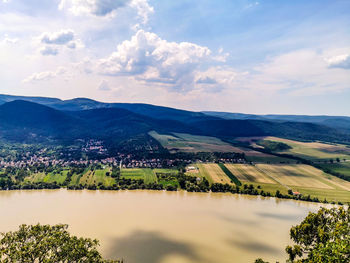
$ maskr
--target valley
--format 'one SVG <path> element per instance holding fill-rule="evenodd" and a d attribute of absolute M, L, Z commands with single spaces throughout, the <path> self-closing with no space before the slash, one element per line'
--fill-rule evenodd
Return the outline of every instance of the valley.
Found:
<path fill-rule="evenodd" d="M 27 189 L 48 189 L 65 188 L 73 190 L 125 190 L 144 189 L 198 192 L 225 192 L 266 196 L 317 202 L 345 203 L 350 201 L 349 171 L 350 149 L 347 143 L 350 134 L 318 123 L 302 122 L 299 117 L 295 122 L 261 118 L 249 119 L 242 115 L 235 115 L 234 119 L 213 114 L 206 114 L 144 104 L 129 104 L 117 103 L 107 104 L 85 99 L 76 99 L 68 101 L 30 97 L 2 96 L 4 102 L 0 107 L 0 187 L 4 190 Z M 99 128 L 94 130 L 97 123 Z"/>

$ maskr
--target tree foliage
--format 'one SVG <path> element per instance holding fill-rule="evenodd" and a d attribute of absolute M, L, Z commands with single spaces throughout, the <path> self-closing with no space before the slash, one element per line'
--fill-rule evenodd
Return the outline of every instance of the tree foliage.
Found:
<path fill-rule="evenodd" d="M 289 257 L 287 262 L 292 263 L 346 263 L 350 262 L 350 211 L 349 207 L 330 208 L 320 208 L 317 213 L 309 213 L 307 217 L 298 225 L 291 228 L 290 232 L 290 236 L 296 245 L 286 247 L 286 251 Z M 254 263 L 268 263 L 259 258 Z"/>
<path fill-rule="evenodd" d="M 339 207 L 330 209 L 322 208 L 316 213 L 311 213 L 298 225 L 291 228 L 290 233 L 291 239 L 297 244 L 293 246 L 287 246 L 286 251 L 288 253 L 290 262 L 336 262 L 343 263 L 350 262 L 350 209 L 348 208 Z"/>
<path fill-rule="evenodd" d="M 87 238 L 80 238 L 73 236 L 67 231 L 68 225 L 59 224 L 53 226 L 36 224 L 38 225 L 21 225 L 17 231 L 1 233 L 0 246 L 0 261 L 5 263 L 20 262 L 59 263 L 78 262 L 94 262 L 98 263 L 107 262 L 121 262 L 104 260 L 98 251 L 97 248 L 99 244 L 98 240 L 94 240 Z"/>

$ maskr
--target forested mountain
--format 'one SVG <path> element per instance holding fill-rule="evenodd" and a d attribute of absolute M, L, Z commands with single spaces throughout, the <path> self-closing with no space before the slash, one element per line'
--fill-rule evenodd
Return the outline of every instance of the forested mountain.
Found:
<path fill-rule="evenodd" d="M 350 143 L 350 133 L 323 125 L 302 122 L 249 119 L 231 119 L 209 116 L 203 113 L 193 112 L 145 104 L 128 104 L 122 103 L 106 104 L 86 99 L 78 99 L 67 101 L 49 98 L 30 98 L 26 100 L 16 100 L 3 103 L 0 107 L 0 136 L 4 139 L 13 141 L 26 142 L 30 141 L 41 142 L 51 141 L 58 142 L 71 142 L 77 139 L 101 139 L 116 142 L 128 139 L 141 135 L 147 136 L 148 132 L 154 130 L 160 133 L 180 132 L 199 135 L 212 136 L 224 139 L 231 139 L 236 137 L 253 136 L 275 136 L 303 140 L 320 140 L 334 142 Z M 9 97 L 0 96 L 1 100 L 9 100 Z M 35 100 L 45 104 L 31 102 Z M 80 110 L 85 107 L 93 109 Z"/>
<path fill-rule="evenodd" d="M 319 115 L 321 116 L 297 115 L 275 115 L 271 114 L 269 115 L 260 115 L 237 113 L 221 112 L 209 111 L 205 111 L 201 112 L 209 116 L 217 117 L 222 118 L 229 120 L 245 120 L 250 119 L 271 121 L 280 122 L 287 122 L 285 121 L 294 122 L 302 122 L 313 123 L 327 126 L 344 130 L 350 131 L 350 117 L 344 116 L 325 116 Z"/>
<path fill-rule="evenodd" d="M 118 108 L 125 109 L 129 111 L 156 119 L 175 120 L 183 122 L 188 122 L 222 119 L 231 120 L 260 120 L 278 122 L 295 122 L 314 123 L 349 132 L 350 130 L 350 117 L 344 116 L 320 116 L 298 115 L 275 115 L 277 114 L 261 115 L 224 112 L 209 111 L 195 112 L 154 105 L 139 103 L 105 103 L 85 98 L 77 98 L 69 100 L 61 100 L 56 98 L 36 97 L 15 96 L 9 95 L 0 95 L 0 105 L 9 102 L 16 100 L 23 100 L 37 103 L 51 107 L 58 110 L 67 111 L 77 111 L 104 108 Z"/>

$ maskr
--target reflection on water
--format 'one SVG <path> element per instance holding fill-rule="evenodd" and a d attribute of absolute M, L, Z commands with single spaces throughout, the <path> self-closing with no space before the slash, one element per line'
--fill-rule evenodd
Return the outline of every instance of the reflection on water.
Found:
<path fill-rule="evenodd" d="M 69 230 L 76 235 L 96 238 L 101 241 L 101 251 L 107 258 L 123 258 L 126 263 L 176 263 L 217 262 L 254 262 L 255 258 L 262 257 L 273 262 L 285 259 L 284 247 L 289 243 L 289 230 L 291 226 L 297 224 L 307 215 L 308 211 L 316 211 L 319 205 L 310 203 L 240 195 L 153 191 L 98 191 L 37 190 L 33 191 L 0 191 L 0 232 L 14 230 L 22 223 L 31 224 L 39 223 L 48 224 L 66 223 L 70 225 Z"/>
<path fill-rule="evenodd" d="M 237 240 L 231 239 L 233 240 L 228 240 L 228 243 L 232 246 L 242 248 L 240 249 L 245 250 L 248 252 L 258 252 L 262 253 L 275 254 L 280 252 L 276 247 L 270 246 L 264 243 L 250 240 Z"/>
<path fill-rule="evenodd" d="M 128 262 L 148 262 L 161 263 L 168 255 L 177 255 L 185 257 L 194 262 L 203 262 L 203 261 L 191 244 L 189 244 L 170 239 L 157 232 L 139 230 L 131 233 L 125 237 L 117 238 L 109 243 L 112 245 L 106 255 L 111 258 L 115 255 L 124 255 Z"/>

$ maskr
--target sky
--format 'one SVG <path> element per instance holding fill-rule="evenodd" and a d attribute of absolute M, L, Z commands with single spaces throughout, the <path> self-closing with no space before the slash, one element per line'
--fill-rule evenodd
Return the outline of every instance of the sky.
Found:
<path fill-rule="evenodd" d="M 324 0 L 261 0 L 255 1 L 245 0 L 64 0 L 0 0 L 0 94 L 54 97 L 65 99 L 84 97 L 107 102 L 139 102 L 197 111 L 205 110 L 265 114 L 350 115 L 350 1 Z"/>

